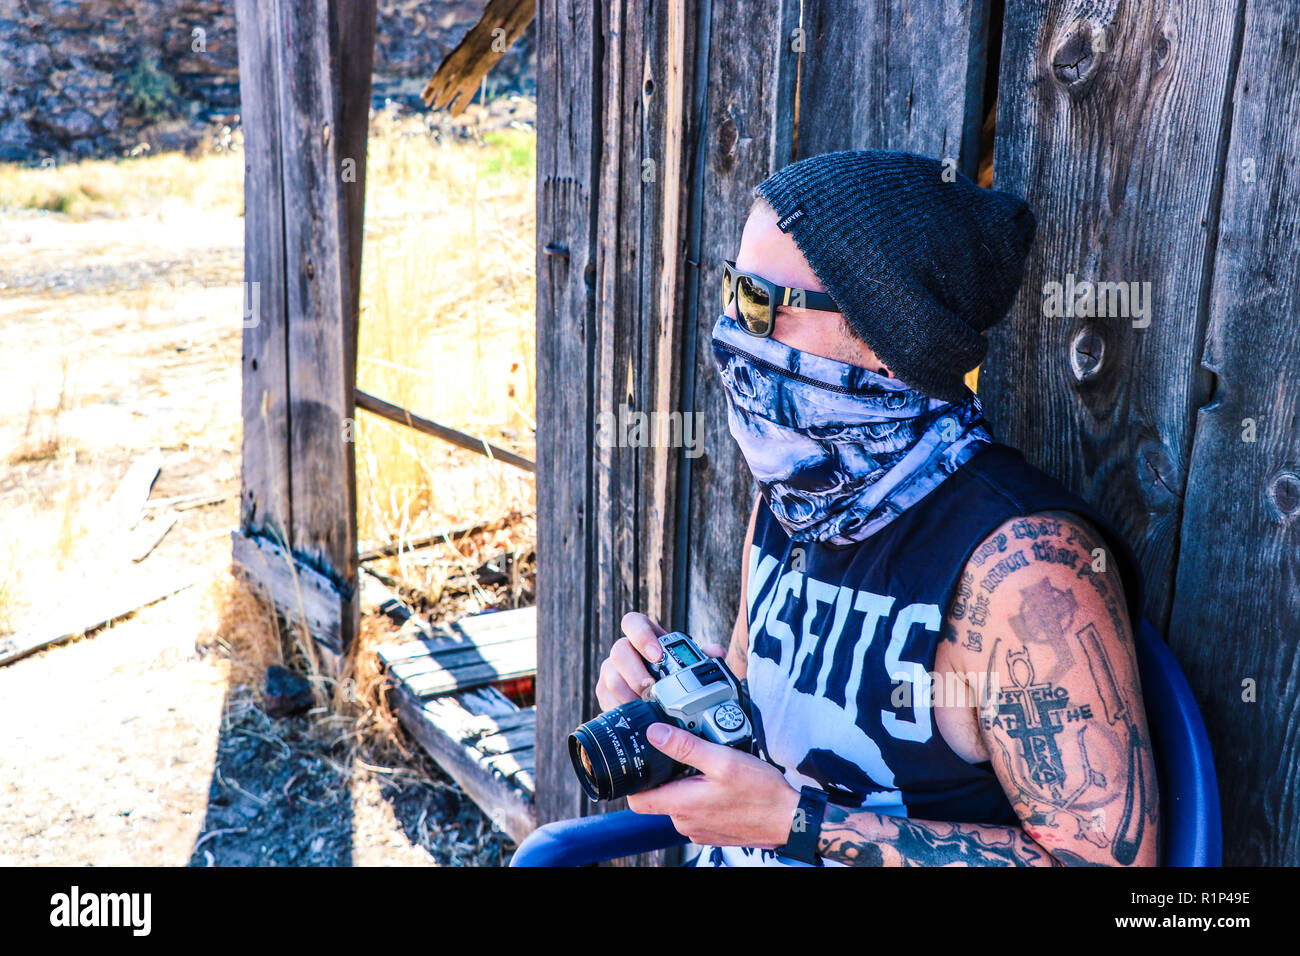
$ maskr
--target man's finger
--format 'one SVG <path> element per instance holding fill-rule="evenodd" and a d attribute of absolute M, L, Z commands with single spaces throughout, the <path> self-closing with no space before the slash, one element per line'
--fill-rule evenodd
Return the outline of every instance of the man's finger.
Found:
<path fill-rule="evenodd" d="M 639 612 L 629 612 L 621 619 L 621 628 L 626 637 L 643 657 L 654 662 L 658 662 L 663 652 L 656 639 L 667 632 L 647 616 Z"/>
<path fill-rule="evenodd" d="M 647 688 L 655 682 L 647 667 L 645 660 L 627 637 L 617 641 L 611 650 L 608 660 L 615 669 L 617 674 L 637 697 Z"/>
<path fill-rule="evenodd" d="M 690 733 L 665 723 L 653 723 L 647 730 L 647 738 L 652 745 L 674 759 L 698 770 L 707 775 L 720 773 L 733 754 L 730 748 L 709 742 Z"/>
<path fill-rule="evenodd" d="M 727 653 L 727 648 L 721 644 L 715 643 L 709 643 L 700 648 L 708 657 L 719 658 L 725 657 Z"/>

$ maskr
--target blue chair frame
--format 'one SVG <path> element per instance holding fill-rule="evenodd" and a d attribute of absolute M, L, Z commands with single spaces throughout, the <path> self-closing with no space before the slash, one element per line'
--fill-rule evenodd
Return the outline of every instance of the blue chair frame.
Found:
<path fill-rule="evenodd" d="M 1135 640 L 1139 670 L 1160 789 L 1163 867 L 1218 867 L 1222 861 L 1222 828 L 1217 778 L 1206 729 L 1189 684 L 1167 644 L 1145 619 Z M 526 837 L 509 864 L 516 867 L 579 866 L 686 844 L 688 840 L 674 829 L 670 817 L 623 811 L 546 824 Z"/>

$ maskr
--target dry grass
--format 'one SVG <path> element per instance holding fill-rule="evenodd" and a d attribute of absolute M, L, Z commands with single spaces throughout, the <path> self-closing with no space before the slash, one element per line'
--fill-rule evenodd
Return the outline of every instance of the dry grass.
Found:
<path fill-rule="evenodd" d="M 237 214 L 242 208 L 242 162 L 239 153 L 216 152 L 198 156 L 176 153 L 121 159 L 94 160 L 33 168 L 12 164 L 0 164 L 0 211 L 33 210 L 61 213 L 75 218 L 153 213 L 166 206 L 205 210 L 229 209 Z"/>
<path fill-rule="evenodd" d="M 509 129 L 485 135 L 483 143 L 433 137 L 418 124 L 380 122 L 372 138 L 367 171 L 367 241 L 363 262 L 358 379 L 360 388 L 428 417 L 530 457 L 534 454 L 535 369 L 534 364 L 534 131 Z M 534 501 L 532 476 L 372 416 L 362 415 L 357 425 L 359 535 L 363 541 L 403 540 L 462 521 L 530 510 Z"/>

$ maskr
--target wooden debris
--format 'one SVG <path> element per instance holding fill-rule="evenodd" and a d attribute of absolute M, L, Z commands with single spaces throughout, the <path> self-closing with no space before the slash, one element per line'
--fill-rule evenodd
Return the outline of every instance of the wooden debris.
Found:
<path fill-rule="evenodd" d="M 535 463 L 529 459 L 491 444 L 484 440 L 417 415 L 401 407 L 357 389 L 355 393 L 356 406 L 374 414 L 471 451 L 514 466 L 530 473 L 535 472 Z"/>
<path fill-rule="evenodd" d="M 127 549 L 132 561 L 136 563 L 143 561 L 156 547 L 179 519 L 180 515 L 178 510 L 170 509 L 162 514 L 149 518 L 143 519 L 130 536 Z"/>
<path fill-rule="evenodd" d="M 486 75 L 524 31 L 535 16 L 536 7 L 535 0 L 490 0 L 479 22 L 471 28 L 442 62 L 424 88 L 422 95 L 425 103 L 433 109 L 448 107 L 453 116 L 463 112 Z"/>
<path fill-rule="evenodd" d="M 161 452 L 155 448 L 135 458 L 109 500 L 105 510 L 110 532 L 127 529 L 133 526 L 141 515 L 151 489 L 161 470 L 162 458 Z"/>
<path fill-rule="evenodd" d="M 210 572 L 206 569 L 189 569 L 160 583 L 151 580 L 148 586 L 113 595 L 85 609 L 79 608 L 64 617 L 64 622 L 31 629 L 0 639 L 0 665 L 8 664 L 38 650 L 78 636 L 130 614 L 195 584 L 201 576 Z"/>

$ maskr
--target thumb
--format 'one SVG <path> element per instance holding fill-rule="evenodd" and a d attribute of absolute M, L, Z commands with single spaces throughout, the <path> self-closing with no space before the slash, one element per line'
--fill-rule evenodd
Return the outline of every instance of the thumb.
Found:
<path fill-rule="evenodd" d="M 707 775 L 716 774 L 720 771 L 724 758 L 731 753 L 728 748 L 712 743 L 681 729 L 666 723 L 658 722 L 647 728 L 647 738 L 652 745 L 670 757 Z"/>

